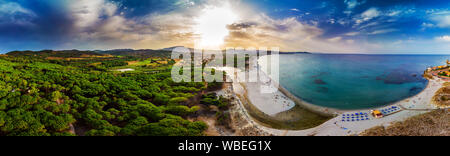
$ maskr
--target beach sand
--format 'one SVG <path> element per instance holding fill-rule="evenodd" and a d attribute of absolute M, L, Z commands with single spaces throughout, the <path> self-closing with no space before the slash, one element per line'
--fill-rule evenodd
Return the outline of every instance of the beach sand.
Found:
<path fill-rule="evenodd" d="M 232 107 L 232 112 L 238 113 L 241 118 L 236 120 L 246 120 L 247 127 L 252 127 L 261 134 L 268 135 L 291 136 L 340 136 L 357 135 L 366 130 L 378 126 L 388 126 L 394 122 L 403 121 L 410 117 L 425 113 L 438 108 L 432 104 L 431 100 L 434 95 L 443 85 L 444 81 L 436 78 L 434 80 L 430 80 L 428 85 L 422 92 L 415 96 L 395 103 L 383 108 L 390 108 L 393 106 L 403 108 L 398 112 L 380 119 L 376 119 L 370 116 L 368 121 L 348 122 L 342 122 L 342 114 L 366 113 L 370 114 L 372 109 L 362 110 L 340 110 L 321 107 L 307 103 L 293 96 L 281 87 L 277 92 L 268 94 L 260 94 L 260 87 L 262 85 L 267 85 L 267 81 L 265 84 L 261 82 L 253 83 L 246 83 L 232 82 L 232 92 L 227 96 L 234 96 L 236 99 L 236 105 Z M 255 112 L 262 113 L 271 120 L 283 120 L 280 116 L 282 113 L 296 108 L 296 104 L 309 111 L 295 112 L 301 116 L 306 114 L 308 116 L 312 112 L 327 116 L 335 116 L 329 120 L 313 126 L 309 125 L 311 128 L 300 130 L 280 130 L 280 128 L 268 128 L 277 126 L 268 125 L 255 119 Z M 250 67 L 254 66 L 257 60 L 251 60 L 252 65 Z M 250 70 L 259 70 L 252 67 Z M 260 76 L 268 76 L 266 75 L 260 73 Z M 232 72 L 228 68 L 227 73 Z M 285 120 L 293 120 L 289 118 Z"/>

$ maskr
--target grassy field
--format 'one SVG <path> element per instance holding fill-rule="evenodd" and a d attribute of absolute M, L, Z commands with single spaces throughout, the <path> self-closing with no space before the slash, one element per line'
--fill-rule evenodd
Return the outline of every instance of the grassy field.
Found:
<path fill-rule="evenodd" d="M 112 71 L 116 71 L 122 69 L 132 69 L 135 71 L 130 71 L 127 73 L 143 73 L 141 72 L 148 73 L 157 73 L 163 71 L 167 71 L 168 69 L 167 67 L 171 66 L 171 64 L 169 64 L 167 60 L 161 59 L 156 59 L 151 58 L 147 59 L 139 61 L 140 60 L 134 61 L 127 61 L 128 65 L 123 66 L 119 66 L 111 68 L 109 69 Z"/>

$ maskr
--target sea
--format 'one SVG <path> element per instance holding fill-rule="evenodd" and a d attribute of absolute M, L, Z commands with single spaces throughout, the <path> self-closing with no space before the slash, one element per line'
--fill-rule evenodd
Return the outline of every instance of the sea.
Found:
<path fill-rule="evenodd" d="M 352 54 L 280 54 L 280 85 L 297 97 L 312 104 L 325 107 L 346 110 L 353 110 L 375 108 L 385 106 L 410 97 L 417 95 L 426 88 L 428 81 L 421 76 L 427 68 L 432 66 L 445 65 L 447 59 L 450 59 L 450 55 L 374 55 Z M 267 58 L 261 57 L 259 60 L 260 65 L 265 65 Z"/>

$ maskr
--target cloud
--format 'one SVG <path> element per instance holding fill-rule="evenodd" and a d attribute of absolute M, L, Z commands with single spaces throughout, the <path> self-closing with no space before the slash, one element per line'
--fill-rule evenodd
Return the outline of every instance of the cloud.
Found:
<path fill-rule="evenodd" d="M 74 42 L 78 44 L 84 44 L 87 46 L 97 44 L 96 48 L 106 47 L 112 44 L 117 44 L 121 42 L 125 45 L 127 41 L 136 41 L 141 39 L 141 35 L 136 34 L 140 32 L 139 25 L 135 20 L 131 20 L 126 18 L 119 13 L 117 4 L 109 1 L 103 0 L 80 0 L 76 1 L 72 1 L 68 4 L 70 9 L 69 13 L 73 17 L 74 25 L 74 30 L 73 34 L 75 38 L 71 41 L 69 40 L 68 42 Z"/>
<path fill-rule="evenodd" d="M 401 14 L 403 12 L 399 10 L 394 10 L 387 13 L 388 16 L 397 16 Z"/>
<path fill-rule="evenodd" d="M 300 10 L 295 8 L 290 9 L 291 11 L 300 12 Z"/>
<path fill-rule="evenodd" d="M 2 4 L 0 4 L 0 14 L 5 15 L 3 14 L 8 14 L 8 15 L 21 13 L 22 14 L 26 14 L 31 16 L 35 16 L 35 13 L 27 9 L 23 8 L 20 4 L 13 2 L 3 2 L 1 0 Z"/>
<path fill-rule="evenodd" d="M 355 23 L 358 25 L 365 22 L 369 21 L 381 15 L 381 12 L 376 8 L 371 8 L 367 10 L 358 16 L 354 18 Z"/>
<path fill-rule="evenodd" d="M 169 14 L 151 14 L 140 18 L 128 19 L 121 16 L 113 16 L 105 20 L 93 30 L 83 32 L 79 37 L 79 41 L 89 41 L 93 42 L 100 48 L 105 48 L 109 49 L 116 48 L 127 48 L 131 47 L 139 49 L 147 49 L 151 48 L 158 49 L 180 45 L 192 47 L 194 46 L 194 40 L 198 38 L 198 34 L 195 34 L 192 26 L 195 25 L 191 16 L 180 13 L 173 13 Z"/>
<path fill-rule="evenodd" d="M 355 36 L 360 34 L 360 32 L 349 32 L 343 35 L 347 36 Z"/>
<path fill-rule="evenodd" d="M 428 23 L 424 22 L 423 24 L 422 22 L 422 27 L 426 28 L 430 28 L 435 27 L 435 25 L 431 23 Z"/>
<path fill-rule="evenodd" d="M 175 11 L 168 13 L 160 13 L 156 12 L 147 14 L 142 16 L 132 17 L 126 17 L 119 8 L 123 4 L 115 3 L 105 0 L 84 0 L 80 1 L 75 1 L 70 4 L 71 11 L 70 12 L 75 19 L 74 19 L 77 30 L 74 34 L 74 39 L 65 47 L 80 46 L 90 49 L 94 48 L 98 49 L 133 48 L 140 49 L 159 49 L 174 46 L 182 45 L 192 47 L 194 46 L 194 41 L 198 36 L 193 29 L 195 22 L 193 12 L 179 11 Z M 181 7 L 192 6 L 196 4 L 194 1 L 183 0 L 175 4 Z"/>
<path fill-rule="evenodd" d="M 437 15 L 439 16 L 432 17 L 431 20 L 435 22 L 436 22 L 436 26 L 440 27 L 441 28 L 450 28 L 450 15 Z"/>
<path fill-rule="evenodd" d="M 374 35 L 388 33 L 398 31 L 398 29 L 383 29 L 381 30 L 376 30 L 369 33 L 367 34 L 371 35 Z"/>
<path fill-rule="evenodd" d="M 107 18 L 112 16 L 116 13 L 117 9 L 117 7 L 115 4 L 108 1 L 102 0 L 76 0 L 78 1 L 74 1 L 70 4 L 71 14 L 75 17 L 76 21 L 75 24 L 79 27 L 83 28 L 95 25 L 103 17 Z"/>
<path fill-rule="evenodd" d="M 345 19 L 341 18 L 342 19 L 338 19 L 337 22 L 338 23 L 342 25 L 346 25 L 350 23 L 350 20 Z"/>
<path fill-rule="evenodd" d="M 344 0 L 344 2 L 347 7 L 347 9 L 342 13 L 349 15 L 353 13 L 353 11 L 352 10 L 356 8 L 356 7 L 365 3 L 367 2 L 365 0 L 360 2 L 357 1 L 359 0 Z"/>
<path fill-rule="evenodd" d="M 419 30 L 424 31 L 427 29 L 431 28 L 435 28 L 437 26 L 432 23 L 423 22 L 421 26 L 421 29 Z"/>
<path fill-rule="evenodd" d="M 201 10 L 213 6 L 208 3 L 196 3 L 192 1 L 183 0 L 179 5 L 184 8 L 164 13 L 158 11 L 141 16 L 133 17 L 127 17 L 120 12 L 119 7 L 121 4 L 111 2 L 104 0 L 96 0 L 96 2 L 87 1 L 81 2 L 76 2 L 76 7 L 72 10 L 79 10 L 71 12 L 76 18 L 76 25 L 80 28 L 76 36 L 76 43 L 81 44 L 87 47 L 93 47 L 99 49 L 129 48 L 146 49 L 159 49 L 174 46 L 181 46 L 194 47 L 196 42 L 201 36 L 197 30 L 199 23 L 198 19 L 201 14 Z M 228 29 L 244 29 L 252 26 L 252 23 L 240 23 L 242 24 L 228 25 Z M 239 36 L 245 38 L 245 34 L 233 33 L 233 35 Z M 186 8 L 184 4 L 193 4 L 189 6 L 196 8 Z M 214 3 L 214 5 L 219 5 L 223 3 Z M 89 7 L 82 7 L 86 5 L 93 5 Z"/>
<path fill-rule="evenodd" d="M 336 22 L 337 21 L 333 18 L 330 19 L 326 21 L 330 23 L 332 24 L 335 24 Z"/>
<path fill-rule="evenodd" d="M 450 36 L 446 35 L 445 36 L 441 36 L 436 38 L 437 41 L 446 42 L 450 42 Z"/>
<path fill-rule="evenodd" d="M 226 46 L 237 47 L 249 47 L 247 46 L 256 47 L 264 46 L 267 47 L 273 47 L 271 46 L 279 47 L 286 50 L 292 50 L 299 47 L 299 45 L 303 46 L 302 48 L 306 49 L 310 49 L 311 47 L 307 45 L 303 45 L 302 43 L 307 42 L 317 37 L 323 33 L 323 31 L 317 27 L 299 22 L 296 18 L 273 19 L 268 16 L 264 14 L 259 14 L 243 23 L 237 23 L 229 26 L 230 34 L 226 39 Z M 295 44 L 299 44 L 294 47 L 292 46 Z M 247 24 L 250 22 L 251 24 Z"/>
<path fill-rule="evenodd" d="M 433 9 L 429 10 L 426 10 L 427 15 L 428 14 L 437 15 L 446 15 L 450 14 L 450 10 Z"/>
<path fill-rule="evenodd" d="M 38 2 L 32 1 L 20 1 L 19 7 L 2 7 L 5 3 L 0 4 L 0 14 L 13 11 L 17 18 L 27 15 L 26 20 L 37 26 L 32 28 L 14 29 L 16 25 L 9 27 L 0 27 L 0 41 L 10 41 L 12 37 L 16 40 L 16 44 L 8 44 L 8 49 L 16 48 L 25 43 L 31 47 L 69 49 L 75 48 L 86 49 L 112 49 L 119 48 L 158 49 L 178 45 L 191 47 L 195 46 L 195 40 L 201 36 L 194 30 L 197 24 L 195 20 L 200 15 L 200 11 L 207 5 L 215 5 L 220 6 L 220 0 L 151 0 L 139 1 L 117 0 L 79 0 L 75 1 L 67 0 L 57 2 L 53 0 L 43 0 Z M 340 52 L 365 52 L 365 44 L 361 44 L 368 33 L 379 34 L 395 31 L 385 27 L 368 27 L 362 31 L 356 29 L 344 34 L 338 31 L 341 37 L 335 37 L 336 33 L 330 36 L 328 28 L 322 26 L 321 19 L 315 18 L 299 18 L 291 15 L 271 17 L 250 6 L 246 8 L 244 3 L 239 3 L 239 0 L 231 0 L 235 12 L 240 14 L 240 19 L 226 26 L 229 33 L 225 38 L 224 46 L 239 47 L 279 47 L 284 51 Z M 371 8 L 353 17 L 337 18 L 326 17 L 328 23 L 339 23 L 350 27 L 355 21 L 360 20 L 361 27 L 373 23 L 375 18 L 386 15 L 376 8 Z M 349 0 L 347 7 L 355 9 L 365 1 Z M 20 38 L 15 35 L 20 34 L 24 36 Z M 10 29 L 14 31 L 6 35 Z M 307 10 L 313 14 L 317 12 Z M 296 11 L 294 7 L 291 11 Z"/>
<path fill-rule="evenodd" d="M 229 26 L 230 34 L 226 39 L 226 46 L 231 47 L 278 47 L 283 51 L 300 51 L 323 52 L 340 52 L 361 51 L 356 47 L 348 46 L 348 42 L 343 40 L 342 37 L 328 38 L 324 38 L 320 37 L 324 34 L 324 30 L 321 29 L 314 25 L 303 22 L 294 17 L 291 17 L 279 19 L 274 19 L 264 14 L 258 14 L 243 20 L 247 22 L 237 23 Z"/>
<path fill-rule="evenodd" d="M 431 21 L 434 27 L 445 28 L 450 28 L 450 10 L 445 10 L 435 9 L 437 10 L 431 9 L 433 10 L 427 10 L 426 12 L 428 15 L 428 20 Z"/>
<path fill-rule="evenodd" d="M 415 13 L 416 13 L 416 8 L 413 6 L 396 6 L 392 8 L 386 11 L 385 11 L 384 15 L 387 16 L 394 17 L 398 17 L 402 16 L 411 15 Z"/>
<path fill-rule="evenodd" d="M 230 25 L 229 25 L 226 27 L 230 30 L 240 30 L 250 28 L 257 25 L 257 23 L 248 22 L 246 23 L 234 23 Z"/>
<path fill-rule="evenodd" d="M 78 34 L 74 43 L 83 44 L 87 47 L 92 47 L 101 49 L 126 48 L 131 47 L 141 49 L 148 49 L 146 48 L 158 49 L 173 46 L 183 46 L 194 47 L 200 36 L 195 30 L 196 23 L 196 19 L 199 13 L 194 10 L 202 10 L 201 5 L 197 4 L 200 9 L 193 9 L 177 11 L 162 14 L 156 13 L 149 14 L 142 17 L 126 18 L 119 13 L 117 4 L 101 0 L 97 0 L 97 2 L 87 2 L 77 5 L 82 6 L 88 4 L 96 5 L 97 9 L 82 7 L 75 7 L 77 11 L 72 11 L 76 17 L 76 25 L 82 28 Z M 300 21 L 294 17 L 275 19 L 261 13 L 257 13 L 247 10 L 248 12 L 237 22 L 230 24 L 226 27 L 229 31 L 222 48 L 229 47 L 279 47 L 284 51 L 331 51 L 335 52 L 344 51 L 352 51 L 351 47 L 342 45 L 349 43 L 346 41 L 321 39 L 324 31 L 313 24 L 309 24 Z"/>
<path fill-rule="evenodd" d="M 379 16 L 380 15 L 380 11 L 376 8 L 371 8 L 361 14 L 361 18 L 365 21 L 367 21 Z"/>
<path fill-rule="evenodd" d="M 346 40 L 346 43 L 351 44 L 355 43 L 355 40 L 348 39 L 350 40 Z"/>
<path fill-rule="evenodd" d="M 328 39 L 328 41 L 333 42 L 340 42 L 342 39 L 342 37 L 336 37 Z"/>
<path fill-rule="evenodd" d="M 358 6 L 363 4 L 367 1 L 364 1 L 358 2 L 358 0 L 344 0 L 345 5 L 346 4 L 348 9 L 353 9 Z"/>
<path fill-rule="evenodd" d="M 195 1 L 191 0 L 180 0 L 176 2 L 175 1 L 175 5 L 176 5 L 182 8 L 188 8 L 194 6 L 196 4 Z"/>
<path fill-rule="evenodd" d="M 23 7 L 19 4 L 14 2 L 3 2 L 0 0 L 0 25 L 3 24 L 11 24 L 29 26 L 33 25 L 32 21 L 37 15 L 32 11 Z"/>
<path fill-rule="evenodd" d="M 367 28 L 370 28 L 376 26 L 380 24 L 380 21 L 373 21 L 375 22 L 370 22 L 366 24 L 360 25 L 356 25 L 352 26 L 355 27 L 353 28 L 358 27 L 359 31 L 360 30 Z"/>

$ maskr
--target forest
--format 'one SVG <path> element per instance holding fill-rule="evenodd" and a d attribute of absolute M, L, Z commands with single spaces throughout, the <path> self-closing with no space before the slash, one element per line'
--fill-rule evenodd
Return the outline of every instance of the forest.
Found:
<path fill-rule="evenodd" d="M 194 100 L 200 98 L 202 103 L 212 103 L 224 107 L 223 103 L 216 100 L 210 95 L 203 95 L 204 91 L 209 89 L 205 82 L 174 83 L 171 79 L 171 68 L 176 62 L 170 59 L 168 53 L 161 53 L 140 51 L 136 53 L 115 51 L 106 53 L 73 50 L 67 51 L 57 51 L 45 50 L 36 52 L 30 51 L 14 51 L 0 56 L 0 136 L 202 136 L 208 127 L 205 123 L 198 121 L 190 121 L 186 118 L 197 113 L 199 100 Z M 124 68 L 131 68 L 135 70 L 128 72 L 115 71 Z M 209 85 L 216 88 L 222 83 L 214 83 Z"/>

